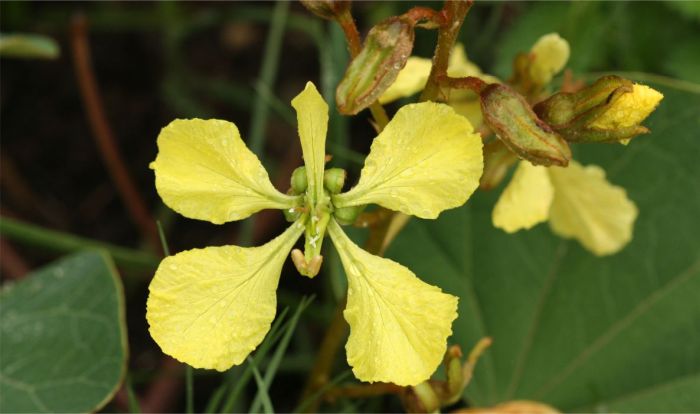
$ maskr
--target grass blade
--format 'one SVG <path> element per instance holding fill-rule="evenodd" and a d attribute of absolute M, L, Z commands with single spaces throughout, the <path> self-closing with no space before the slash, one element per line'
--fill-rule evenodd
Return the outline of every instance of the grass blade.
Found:
<path fill-rule="evenodd" d="M 262 405 L 266 414 L 270 414 L 274 413 L 274 409 L 271 401 L 265 384 L 260 374 L 252 357 L 248 356 L 247 360 L 251 369 L 252 373 L 258 387 L 258 395 L 262 401 Z"/>
<path fill-rule="evenodd" d="M 282 338 L 265 371 L 264 384 L 265 390 L 269 389 L 286 351 L 292 336 L 296 329 L 297 324 L 302 313 L 315 298 L 312 296 L 302 300 L 288 324 Z M 260 412 L 260 405 L 264 405 L 264 396 L 259 388 L 259 390 L 251 407 L 250 412 Z"/>
<path fill-rule="evenodd" d="M 294 413 L 303 413 L 309 405 L 313 403 L 323 395 L 327 391 L 351 376 L 353 371 L 347 370 L 338 375 L 322 387 L 312 394 L 292 411 Z"/>
<path fill-rule="evenodd" d="M 216 412 L 221 400 L 226 393 L 226 390 L 231 389 L 228 396 L 219 412 L 231 412 L 233 409 L 238 398 L 252 376 L 249 365 L 242 374 L 237 379 L 234 384 L 235 377 L 230 374 L 226 380 L 214 394 L 207 405 L 206 412 L 211 413 Z M 280 333 L 284 331 L 283 327 L 286 326 L 285 322 L 285 318 L 289 308 L 285 308 L 276 319 L 264 341 L 263 341 L 253 357 L 257 364 L 261 362 L 269 350 L 276 342 L 280 337 Z"/>

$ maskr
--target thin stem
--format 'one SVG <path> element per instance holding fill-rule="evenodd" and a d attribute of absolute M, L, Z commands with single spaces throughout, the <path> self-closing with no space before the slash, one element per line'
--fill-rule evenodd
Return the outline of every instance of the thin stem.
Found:
<path fill-rule="evenodd" d="M 407 17 L 413 21 L 413 24 L 421 24 L 420 21 L 426 21 L 430 24 L 430 28 L 434 28 L 435 26 L 440 27 L 445 24 L 445 15 L 431 8 L 418 6 L 411 9 L 403 15 Z"/>
<path fill-rule="evenodd" d="M 364 398 L 390 394 L 401 394 L 405 388 L 391 383 L 373 383 L 369 384 L 352 385 L 336 388 L 329 391 L 325 394 L 325 399 L 329 401 L 333 401 L 339 398 Z"/>
<path fill-rule="evenodd" d="M 426 86 L 421 95 L 420 101 L 444 101 L 446 97 L 442 90 L 440 83 L 440 78 L 446 76 L 449 57 L 466 15 L 473 4 L 473 0 L 446 0 L 441 12 L 444 16 L 444 25 L 439 29 L 438 36 L 438 40 L 433 59 L 433 65 Z"/>
<path fill-rule="evenodd" d="M 187 364 L 185 368 L 186 390 L 186 413 L 190 414 L 194 413 L 194 397 L 193 374 L 193 368 Z"/>
<path fill-rule="evenodd" d="M 1 268 L 4 276 L 13 279 L 20 279 L 30 272 L 30 267 L 22 257 L 15 249 L 13 245 L 4 238 L 0 238 L 0 270 Z"/>
<path fill-rule="evenodd" d="M 438 82 L 442 85 L 455 89 L 467 89 L 472 91 L 476 93 L 476 94 L 480 94 L 482 91 L 489 84 L 476 77 L 470 76 L 459 78 L 452 78 L 447 76 L 443 76 L 438 78 Z"/>
<path fill-rule="evenodd" d="M 338 303 L 335 310 L 333 318 L 325 333 L 313 367 L 307 379 L 306 385 L 300 399 L 300 403 L 305 401 L 313 395 L 320 389 L 328 383 L 333 364 L 335 360 L 340 347 L 346 338 L 347 326 L 343 314 L 347 299 L 345 296 Z M 305 412 L 317 412 L 320 402 L 319 398 L 306 406 Z"/>
<path fill-rule="evenodd" d="M 116 142 L 115 137 L 105 114 L 98 86 L 91 64 L 91 54 L 87 34 L 87 22 L 84 16 L 79 15 L 72 20 L 71 27 L 71 41 L 75 68 L 79 87 L 84 106 L 99 150 L 106 167 L 133 221 L 139 228 L 143 236 L 156 252 L 160 249 L 156 227 L 149 211 L 139 193 L 128 172 Z"/>
<path fill-rule="evenodd" d="M 151 254 L 77 236 L 47 229 L 3 216 L 0 220 L 0 234 L 8 239 L 24 244 L 59 253 L 67 253 L 85 249 L 102 249 L 107 250 L 118 265 L 128 270 L 146 270 L 150 271 L 156 268 L 161 259 Z"/>
<path fill-rule="evenodd" d="M 276 3 L 273 11 L 268 36 L 266 41 L 262 64 L 259 78 L 256 83 L 257 89 L 271 91 L 276 78 L 279 66 L 279 59 L 284 36 L 289 6 L 289 2 L 281 0 Z M 253 108 L 248 146 L 254 154 L 261 154 L 264 146 L 266 126 L 270 108 L 265 95 L 257 92 Z M 252 241 L 253 235 L 254 219 L 248 219 L 242 223 L 240 239 L 240 244 L 244 246 L 249 245 Z"/>

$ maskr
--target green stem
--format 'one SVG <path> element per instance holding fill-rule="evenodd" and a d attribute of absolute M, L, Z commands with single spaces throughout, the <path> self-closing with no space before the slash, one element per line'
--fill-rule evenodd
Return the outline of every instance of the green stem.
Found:
<path fill-rule="evenodd" d="M 280 53 L 284 35 L 289 6 L 289 2 L 281 0 L 275 4 L 270 24 L 270 28 L 265 47 L 260 75 L 257 81 L 257 89 L 264 90 L 271 90 L 277 76 Z M 261 155 L 264 146 L 266 125 L 269 112 L 269 107 L 265 96 L 258 93 L 253 104 L 253 108 L 248 146 L 253 153 Z M 253 220 L 249 219 L 242 223 L 240 239 L 240 244 L 244 246 L 248 245 L 252 242 Z"/>
<path fill-rule="evenodd" d="M 153 271 L 161 260 L 155 255 L 94 240 L 52 230 L 6 217 L 0 217 L 0 234 L 9 239 L 19 243 L 49 251 L 63 254 L 85 249 L 102 249 L 107 251 L 119 266 L 126 270 L 139 271 Z"/>

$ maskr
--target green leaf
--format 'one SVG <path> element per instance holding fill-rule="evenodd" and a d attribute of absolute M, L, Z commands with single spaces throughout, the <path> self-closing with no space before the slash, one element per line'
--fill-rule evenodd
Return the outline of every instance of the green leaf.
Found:
<path fill-rule="evenodd" d="M 477 194 L 462 208 L 446 212 L 436 221 L 412 221 L 387 254 L 414 270 L 419 276 L 460 297 L 459 315 L 451 341 L 469 350 L 482 336 L 491 336 L 494 342 L 477 366 L 473 381 L 464 394 L 473 404 L 483 406 L 516 399 L 544 401 L 564 411 L 595 411 L 700 412 L 700 236 L 700 162 L 700 140 L 696 139 L 700 123 L 700 95 L 654 85 L 666 96 L 647 124 L 653 134 L 636 138 L 628 145 L 577 145 L 576 158 L 584 164 L 594 163 L 604 166 L 612 183 L 625 187 L 640 210 L 633 241 L 617 255 L 598 259 L 575 242 L 557 238 L 545 224 L 510 236 L 491 225 L 491 210 L 501 190 Z"/>
<path fill-rule="evenodd" d="M 31 34 L 0 34 L 0 56 L 6 57 L 23 58 L 56 59 L 59 55 L 59 46 L 54 40 L 46 36 Z"/>
<path fill-rule="evenodd" d="M 29 275 L 19 282 L 5 285 L 0 293 L 0 412 L 93 412 L 101 408 L 111 399 L 121 383 L 126 371 L 127 347 L 123 289 L 111 259 L 104 253 L 92 251 L 69 256 Z"/>

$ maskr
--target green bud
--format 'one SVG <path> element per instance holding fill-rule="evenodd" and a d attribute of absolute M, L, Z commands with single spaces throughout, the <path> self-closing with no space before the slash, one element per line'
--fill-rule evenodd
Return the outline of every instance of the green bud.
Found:
<path fill-rule="evenodd" d="M 331 168 L 324 171 L 324 187 L 328 190 L 330 194 L 338 194 L 342 189 L 347 175 L 346 171 L 340 168 Z"/>
<path fill-rule="evenodd" d="M 485 122 L 508 148 L 522 158 L 528 160 L 534 164 L 548 166 L 552 165 L 567 166 L 571 156 L 571 150 L 566 142 L 544 122 L 537 117 L 525 99 L 519 94 L 506 85 L 494 83 L 484 88 L 481 93 L 481 106 Z"/>
<path fill-rule="evenodd" d="M 615 76 L 606 76 L 600 78 L 593 84 L 577 92 L 569 93 L 558 93 L 534 106 L 534 110 L 539 116 L 568 141 L 573 142 L 611 142 L 628 140 L 640 134 L 647 133 L 648 129 L 638 124 L 656 107 L 663 95 L 650 88 L 633 84 L 631 81 Z M 622 120 L 617 122 L 600 122 L 609 111 L 618 113 Z M 647 95 L 642 98 L 637 98 L 638 95 Z"/>
<path fill-rule="evenodd" d="M 295 194 L 303 194 L 306 190 L 308 186 L 308 178 L 305 166 L 302 166 L 295 169 L 292 174 L 290 182 L 292 190 Z"/>
<path fill-rule="evenodd" d="M 336 101 L 340 112 L 347 115 L 356 114 L 376 101 L 395 80 L 411 54 L 414 42 L 414 24 L 408 17 L 394 16 L 383 21 L 372 28 L 368 34 L 361 51 L 352 61 L 346 71 L 336 91 Z"/>
<path fill-rule="evenodd" d="M 295 208 L 289 208 L 291 209 L 286 209 L 282 210 L 286 221 L 289 222 L 293 222 L 297 220 L 300 216 L 301 214 L 302 213 Z"/>
<path fill-rule="evenodd" d="M 461 398 L 466 384 L 463 374 L 463 369 L 461 360 L 462 356 L 461 348 L 457 345 L 453 345 L 447 350 L 444 362 L 445 370 L 447 379 L 446 384 L 447 395 L 445 397 L 446 401 L 442 404 L 453 404 Z"/>
<path fill-rule="evenodd" d="M 362 206 L 354 206 L 339 208 L 335 209 L 333 214 L 337 221 L 342 225 L 349 225 L 354 223 L 365 208 L 366 204 Z"/>
<path fill-rule="evenodd" d="M 335 19 L 339 15 L 347 11 L 350 6 L 350 1 L 344 0 L 299 0 L 305 8 L 317 16 L 328 20 Z"/>

